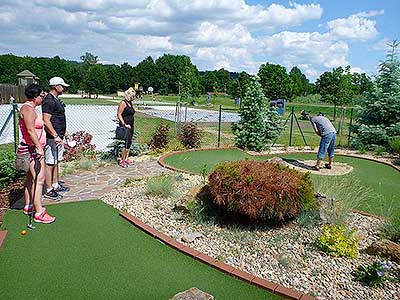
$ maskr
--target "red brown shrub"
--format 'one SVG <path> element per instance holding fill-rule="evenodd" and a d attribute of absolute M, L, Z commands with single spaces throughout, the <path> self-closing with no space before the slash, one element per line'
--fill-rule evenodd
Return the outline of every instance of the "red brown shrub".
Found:
<path fill-rule="evenodd" d="M 298 216 L 302 208 L 308 208 L 312 206 L 314 202 L 314 196 L 311 179 L 309 174 L 303 174 L 295 170 L 280 165 L 274 162 L 261 162 L 245 160 L 243 161 L 231 162 L 219 164 L 214 171 L 209 176 L 209 186 L 215 203 L 226 208 L 228 211 L 241 214 L 253 219 L 281 221 Z"/>

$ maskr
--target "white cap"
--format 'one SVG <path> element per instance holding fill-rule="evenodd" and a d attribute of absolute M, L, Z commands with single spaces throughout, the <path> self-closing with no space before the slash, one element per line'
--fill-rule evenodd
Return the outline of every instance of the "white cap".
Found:
<path fill-rule="evenodd" d="M 65 87 L 69 87 L 69 85 L 64 82 L 64 80 L 60 77 L 52 77 L 49 81 L 49 85 L 52 86 L 61 85 Z"/>

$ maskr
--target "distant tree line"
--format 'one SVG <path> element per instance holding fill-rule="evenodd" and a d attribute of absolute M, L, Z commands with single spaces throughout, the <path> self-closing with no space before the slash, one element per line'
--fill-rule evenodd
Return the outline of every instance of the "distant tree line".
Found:
<path fill-rule="evenodd" d="M 252 76 L 245 72 L 230 72 L 224 69 L 209 71 L 199 71 L 188 56 L 165 54 L 155 60 L 150 56 L 146 58 L 135 66 L 132 66 L 126 62 L 120 65 L 99 63 L 98 57 L 90 53 L 85 53 L 81 58 L 80 62 L 64 60 L 57 56 L 52 58 L 38 57 L 21 57 L 10 54 L 0 55 L 0 83 L 16 84 L 17 80 L 17 74 L 26 68 L 39 77 L 42 85 L 46 88 L 50 77 L 61 76 L 71 85 L 70 92 L 84 91 L 90 94 L 111 94 L 119 90 L 124 90 L 138 82 L 139 82 L 145 91 L 151 86 L 155 92 L 162 94 L 176 94 L 180 93 L 183 98 L 197 97 L 208 92 L 229 94 L 234 98 L 238 97 L 243 98 Z M 296 97 L 319 93 L 322 100 L 337 105 L 342 105 L 350 103 L 354 97 L 371 90 L 372 86 L 371 80 L 366 74 L 350 73 L 350 66 L 344 69 L 340 67 L 324 73 L 318 78 L 315 84 L 310 83 L 308 79 L 296 65 L 288 73 L 285 67 L 278 64 L 265 63 L 261 65 L 257 74 L 265 97 L 270 100 L 275 100 L 281 98 L 291 100 Z"/>

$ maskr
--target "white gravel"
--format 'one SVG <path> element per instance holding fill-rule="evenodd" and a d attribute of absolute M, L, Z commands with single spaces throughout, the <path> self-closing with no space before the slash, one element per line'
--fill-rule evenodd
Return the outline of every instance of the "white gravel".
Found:
<path fill-rule="evenodd" d="M 313 295 L 321 299 L 369 299 L 374 300 L 391 299 L 400 299 L 400 282 L 394 280 L 393 275 L 395 271 L 399 272 L 400 266 L 394 263 L 391 281 L 386 282 L 383 286 L 375 288 L 367 287 L 354 280 L 351 274 L 361 263 L 371 263 L 376 258 L 367 254 L 363 250 L 378 238 L 378 228 L 382 221 L 377 218 L 354 214 L 349 218 L 349 227 L 358 227 L 358 233 L 361 238 L 359 256 L 354 259 L 330 257 L 316 249 L 314 242 L 321 232 L 321 227 L 303 228 L 294 224 L 281 228 L 267 228 L 256 230 L 249 230 L 238 227 L 234 228 L 229 228 L 213 224 L 196 223 L 188 218 L 184 213 L 173 211 L 174 203 L 194 186 L 202 183 L 202 177 L 185 174 L 177 175 L 182 179 L 177 182 L 177 193 L 172 197 L 165 199 L 159 197 L 143 195 L 147 180 L 136 181 L 133 187 L 122 188 L 105 195 L 102 200 L 120 210 L 127 211 L 147 224 L 177 240 L 187 233 L 196 232 L 203 233 L 202 237 L 187 245 L 212 257 L 223 261 L 235 267 L 271 281 L 296 290 Z"/>

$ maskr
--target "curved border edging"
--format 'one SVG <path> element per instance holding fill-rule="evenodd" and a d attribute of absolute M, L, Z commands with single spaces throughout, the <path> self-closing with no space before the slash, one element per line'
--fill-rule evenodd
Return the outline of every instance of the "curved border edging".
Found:
<path fill-rule="evenodd" d="M 233 149 L 240 150 L 245 152 L 251 156 L 267 156 L 285 154 L 316 154 L 316 151 L 280 151 L 268 154 L 267 153 L 259 154 L 255 154 L 249 153 L 243 150 L 236 147 L 226 147 L 222 148 L 212 147 L 210 148 L 199 148 L 177 151 L 168 153 L 163 155 L 158 159 L 158 163 L 164 168 L 169 169 L 173 171 L 185 173 L 193 175 L 200 175 L 197 173 L 193 172 L 182 169 L 176 168 L 166 163 L 165 159 L 173 155 L 197 151 L 220 150 L 226 150 Z M 397 166 L 389 162 L 376 159 L 371 157 L 367 157 L 360 155 L 352 154 L 340 153 L 340 149 L 337 149 L 339 153 L 335 154 L 338 156 L 342 156 L 346 157 L 357 158 L 379 163 L 389 166 L 400 172 L 400 166 Z"/>
<path fill-rule="evenodd" d="M 1 231 L 0 232 L 0 250 L 2 249 L 3 245 L 8 234 L 8 230 L 3 230 Z"/>
<path fill-rule="evenodd" d="M 317 298 L 311 296 L 285 287 L 281 285 L 273 283 L 269 281 L 238 269 L 225 263 L 211 257 L 205 254 L 185 245 L 173 239 L 167 235 L 158 231 L 152 227 L 146 224 L 136 217 L 126 212 L 119 211 L 119 215 L 143 231 L 161 241 L 171 247 L 218 270 L 228 274 L 248 283 L 259 287 L 273 293 L 290 299 L 301 300 L 317 300 Z"/>

